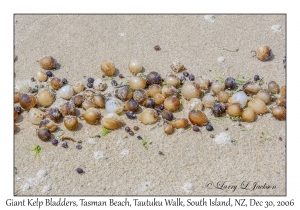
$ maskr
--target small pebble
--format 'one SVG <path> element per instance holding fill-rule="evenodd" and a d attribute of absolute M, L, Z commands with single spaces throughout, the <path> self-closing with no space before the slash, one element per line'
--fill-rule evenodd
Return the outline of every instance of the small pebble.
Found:
<path fill-rule="evenodd" d="M 209 124 L 208 125 L 207 123 L 206 128 L 208 131 L 212 131 L 213 130 L 213 126 Z"/>
<path fill-rule="evenodd" d="M 22 112 L 22 110 L 20 106 L 16 106 L 14 107 L 18 113 L 19 114 L 23 113 Z"/>
<path fill-rule="evenodd" d="M 158 108 L 161 110 L 165 109 L 164 108 L 164 105 L 162 103 Z"/>
<path fill-rule="evenodd" d="M 136 118 L 136 114 L 135 116 L 134 112 L 130 111 L 128 111 L 125 113 L 126 115 L 129 119 L 133 119 Z"/>
<path fill-rule="evenodd" d="M 81 174 L 84 173 L 83 169 L 79 168 L 76 169 L 77 173 Z"/>
<path fill-rule="evenodd" d="M 63 142 L 62 147 L 64 148 L 68 148 L 68 146 L 67 142 Z"/>
<path fill-rule="evenodd" d="M 225 87 L 226 89 L 230 89 L 233 90 L 235 88 L 236 84 L 236 82 L 234 78 L 230 77 L 228 77 L 225 81 Z"/>
<path fill-rule="evenodd" d="M 89 88 L 93 88 L 93 84 L 91 83 L 87 83 L 87 87 Z"/>
<path fill-rule="evenodd" d="M 52 77 L 53 75 L 54 74 L 50 71 L 47 71 L 46 74 L 48 77 Z"/>
<path fill-rule="evenodd" d="M 229 128 L 227 127 L 225 128 L 226 132 Z"/>
<path fill-rule="evenodd" d="M 90 77 L 89 79 L 88 77 L 88 83 L 93 83 L 94 82 L 94 78 Z"/>
<path fill-rule="evenodd" d="M 186 80 L 184 76 L 181 76 L 180 79 L 181 84 L 182 83 Z"/>
<path fill-rule="evenodd" d="M 112 80 L 111 83 L 113 86 L 117 86 L 119 84 L 114 80 Z"/>
<path fill-rule="evenodd" d="M 63 84 L 68 84 L 68 80 L 65 78 L 63 78 L 62 81 Z"/>
<path fill-rule="evenodd" d="M 133 131 L 129 131 L 129 135 L 133 136 L 134 134 L 134 132 Z"/>
<path fill-rule="evenodd" d="M 115 97 L 119 98 L 118 97 L 118 90 L 117 88 L 114 92 Z"/>
<path fill-rule="evenodd" d="M 183 74 L 184 77 L 188 77 L 189 75 L 190 74 L 186 71 L 184 71 Z"/>
<path fill-rule="evenodd" d="M 125 131 L 129 132 L 131 129 L 129 127 L 125 127 Z"/>
<path fill-rule="evenodd" d="M 214 138 L 214 135 L 212 134 L 209 136 L 212 138 Z"/>
<path fill-rule="evenodd" d="M 279 137 L 279 140 L 282 141 L 282 137 Z"/>
<path fill-rule="evenodd" d="M 286 56 L 284 56 L 283 58 L 283 62 L 285 65 L 286 61 Z"/>
<path fill-rule="evenodd" d="M 39 88 L 44 88 L 44 86 L 45 85 L 41 84 L 40 83 Z"/>
<path fill-rule="evenodd" d="M 256 81 L 260 79 L 259 76 L 260 75 L 255 75 L 254 77 L 254 81 Z"/>
<path fill-rule="evenodd" d="M 161 50 L 160 46 L 158 45 L 157 45 L 153 48 L 157 51 Z"/>
<path fill-rule="evenodd" d="M 77 144 L 76 147 L 78 149 L 82 149 L 82 146 L 79 144 Z"/>
<path fill-rule="evenodd" d="M 195 79 L 195 76 L 192 74 L 189 75 L 189 80 L 192 81 L 196 80 Z"/>
<path fill-rule="evenodd" d="M 158 150 L 158 154 L 163 156 L 165 154 L 163 152 L 159 151 Z"/>
<path fill-rule="evenodd" d="M 98 134 L 94 136 L 97 138 L 101 138 L 102 137 Z"/>
<path fill-rule="evenodd" d="M 82 140 L 78 140 L 78 143 L 81 144 L 82 142 Z"/>
<path fill-rule="evenodd" d="M 102 74 L 102 78 L 105 78 L 107 76 L 103 75 Z"/>
<path fill-rule="evenodd" d="M 50 142 L 55 146 L 59 145 L 58 144 L 58 140 L 56 139 L 54 139 Z"/>
<path fill-rule="evenodd" d="M 33 76 L 31 79 L 31 82 L 34 82 L 35 80 L 35 78 Z"/>
<path fill-rule="evenodd" d="M 138 126 L 134 126 L 134 128 L 132 128 L 136 131 L 140 129 L 139 128 Z"/>
<path fill-rule="evenodd" d="M 30 88 L 30 93 L 34 93 L 38 92 L 38 89 L 36 88 Z"/>
<path fill-rule="evenodd" d="M 122 78 L 120 79 L 125 78 L 123 75 L 124 74 L 119 74 L 119 78 Z"/>
<path fill-rule="evenodd" d="M 198 132 L 200 131 L 199 127 L 197 125 L 193 125 L 193 131 Z"/>
<path fill-rule="evenodd" d="M 141 136 L 137 136 L 138 139 L 141 140 L 143 139 Z"/>

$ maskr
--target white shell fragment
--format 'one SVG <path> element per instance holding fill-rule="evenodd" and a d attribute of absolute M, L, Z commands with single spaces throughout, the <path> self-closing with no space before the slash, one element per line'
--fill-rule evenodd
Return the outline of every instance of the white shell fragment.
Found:
<path fill-rule="evenodd" d="M 229 134 L 224 132 L 222 132 L 218 135 L 216 135 L 215 142 L 218 144 L 224 145 L 227 144 L 232 143 L 231 138 Z"/>
<path fill-rule="evenodd" d="M 281 26 L 279 25 L 273 25 L 271 28 L 272 31 L 276 33 L 277 32 L 281 32 Z"/>
<path fill-rule="evenodd" d="M 205 15 L 204 18 L 206 20 L 213 23 L 215 20 L 215 16 L 213 15 Z"/>
<path fill-rule="evenodd" d="M 224 62 L 225 60 L 226 59 L 222 56 L 218 58 L 218 62 Z"/>

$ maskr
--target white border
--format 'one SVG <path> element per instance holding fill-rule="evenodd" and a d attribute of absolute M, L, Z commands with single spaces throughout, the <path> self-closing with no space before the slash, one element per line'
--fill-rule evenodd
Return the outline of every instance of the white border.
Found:
<path fill-rule="evenodd" d="M 82 2 L 76 1 L 59 1 L 55 0 L 49 1 L 22 1 L 18 0 L 1 4 L 1 46 L 1 87 L 3 91 L 1 103 L 1 145 L 2 149 L 1 154 L 1 178 L 0 184 L 1 188 L 0 203 L 1 209 L 20 209 L 17 207 L 8 207 L 4 204 L 6 199 L 22 200 L 22 197 L 13 197 L 12 179 L 13 163 L 13 141 L 12 112 L 6 110 L 11 110 L 13 98 L 12 90 L 13 78 L 13 14 L 16 13 L 206 13 L 210 14 L 223 13 L 287 13 L 287 43 L 288 71 L 287 75 L 288 99 L 288 114 L 287 143 L 288 157 L 287 197 L 254 197 L 254 199 L 265 201 L 270 200 L 274 202 L 278 200 L 286 200 L 297 199 L 294 207 L 300 206 L 298 203 L 300 199 L 295 198 L 299 196 L 299 166 L 299 140 L 297 131 L 299 130 L 298 121 L 297 100 L 299 96 L 299 73 L 300 71 L 298 58 L 299 44 L 299 28 L 300 18 L 299 13 L 296 9 L 298 5 L 285 1 L 256 0 L 246 1 L 224 1 L 220 0 L 214 1 L 171 1 L 164 3 L 156 0 L 148 1 L 117 1 L 113 0 L 105 1 L 86 1 Z M 90 200 L 99 199 L 93 196 Z M 67 198 L 72 201 L 72 196 Z M 80 197 L 74 197 L 76 201 Z M 241 197 L 249 199 L 252 197 Z M 32 209 L 29 206 L 25 209 Z M 226 199 L 226 196 L 220 199 Z M 223 207 L 221 209 L 230 209 Z M 163 209 L 171 209 L 166 207 Z"/>

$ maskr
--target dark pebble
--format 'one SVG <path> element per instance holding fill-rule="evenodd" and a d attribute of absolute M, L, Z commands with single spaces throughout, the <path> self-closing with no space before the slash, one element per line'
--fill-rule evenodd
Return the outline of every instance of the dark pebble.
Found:
<path fill-rule="evenodd" d="M 120 79 L 125 78 L 123 75 L 124 74 L 119 74 L 119 78 L 122 78 Z"/>
<path fill-rule="evenodd" d="M 139 128 L 138 126 L 134 126 L 134 128 L 132 128 L 136 131 L 140 129 Z"/>
<path fill-rule="evenodd" d="M 63 84 L 68 84 L 68 80 L 65 78 L 63 78 L 62 81 Z"/>
<path fill-rule="evenodd" d="M 227 127 L 225 128 L 226 132 L 229 128 Z"/>
<path fill-rule="evenodd" d="M 137 136 L 138 139 L 141 140 L 143 139 L 141 136 Z"/>
<path fill-rule="evenodd" d="M 133 136 L 134 134 L 134 132 L 133 131 L 129 131 L 129 135 Z"/>
<path fill-rule="evenodd" d="M 78 143 L 81 144 L 82 142 L 82 140 L 79 140 Z"/>
<path fill-rule="evenodd" d="M 259 76 L 260 75 L 255 75 L 254 77 L 254 81 L 256 81 L 260 79 Z"/>
<path fill-rule="evenodd" d="M 35 80 L 35 78 L 33 76 L 31 79 L 31 82 L 34 82 Z"/>
<path fill-rule="evenodd" d="M 154 108 L 155 106 L 155 102 L 153 98 L 147 98 L 144 102 L 144 106 L 150 108 Z"/>
<path fill-rule="evenodd" d="M 159 151 L 158 150 L 158 154 L 163 156 L 165 154 L 163 152 Z"/>
<path fill-rule="evenodd" d="M 184 77 L 188 77 L 189 75 L 190 74 L 186 71 L 184 71 L 183 74 Z"/>
<path fill-rule="evenodd" d="M 279 140 L 282 141 L 282 137 L 279 137 Z"/>
<path fill-rule="evenodd" d="M 182 83 L 187 79 L 183 76 L 180 77 L 180 82 Z"/>
<path fill-rule="evenodd" d="M 18 113 L 19 114 L 23 113 L 22 112 L 22 110 L 20 106 L 16 106 L 14 107 Z"/>
<path fill-rule="evenodd" d="M 98 138 L 102 137 L 98 134 L 94 136 L 97 138 Z"/>
<path fill-rule="evenodd" d="M 54 74 L 50 71 L 47 71 L 46 74 L 48 77 L 52 77 L 53 75 Z"/>
<path fill-rule="evenodd" d="M 195 76 L 192 74 L 189 75 L 189 80 L 192 81 L 196 80 L 195 79 Z"/>
<path fill-rule="evenodd" d="M 213 126 L 209 124 L 208 125 L 207 123 L 206 128 L 208 131 L 212 131 L 213 130 Z"/>
<path fill-rule="evenodd" d="M 55 146 L 59 145 L 58 144 L 58 140 L 56 139 L 54 139 L 50 142 Z"/>
<path fill-rule="evenodd" d="M 68 146 L 67 142 L 63 142 L 62 147 L 67 148 L 68 148 Z"/>
<path fill-rule="evenodd" d="M 93 88 L 93 84 L 91 83 L 87 83 L 87 87 L 89 88 Z"/>
<path fill-rule="evenodd" d="M 193 131 L 198 132 L 200 131 L 199 127 L 197 125 L 193 125 Z"/>
<path fill-rule="evenodd" d="M 162 103 L 158 108 L 161 110 L 165 109 L 164 108 L 164 105 Z"/>
<path fill-rule="evenodd" d="M 38 89 L 36 88 L 30 88 L 30 93 L 34 93 L 38 92 Z"/>
<path fill-rule="evenodd" d="M 126 115 L 129 119 L 133 119 L 136 118 L 136 114 L 135 116 L 134 112 L 130 111 L 128 111 L 125 113 Z"/>
<path fill-rule="evenodd" d="M 93 83 L 94 82 L 94 78 L 90 77 L 88 79 L 88 83 Z"/>
<path fill-rule="evenodd" d="M 163 119 L 165 119 L 169 121 L 173 120 L 174 117 L 172 112 L 171 112 L 167 110 L 163 110 L 161 114 Z"/>
<path fill-rule="evenodd" d="M 118 97 L 118 90 L 117 88 L 114 92 L 115 97 L 119 98 Z"/>
<path fill-rule="evenodd" d="M 82 149 L 82 146 L 79 144 L 77 144 L 76 147 L 78 149 Z"/>
<path fill-rule="evenodd" d="M 157 51 L 159 51 L 161 49 L 159 45 L 157 45 L 153 48 Z"/>
<path fill-rule="evenodd" d="M 81 174 L 84 173 L 83 169 L 79 168 L 76 169 L 77 173 Z"/>
<path fill-rule="evenodd" d="M 214 115 L 214 116 L 219 117 L 223 115 L 225 113 L 226 107 L 223 103 L 216 102 L 211 109 Z"/>
<path fill-rule="evenodd" d="M 107 76 L 103 75 L 102 74 L 102 78 L 105 78 Z"/>
<path fill-rule="evenodd" d="M 115 81 L 117 80 L 112 80 L 111 83 L 113 86 L 117 86 L 119 84 Z"/>
<path fill-rule="evenodd" d="M 159 114 L 161 114 L 161 110 L 158 108 L 154 108 L 155 111 Z"/>
<path fill-rule="evenodd" d="M 129 132 L 130 131 L 132 130 L 128 127 L 125 127 L 125 131 Z"/>
<path fill-rule="evenodd" d="M 225 81 L 225 89 L 229 89 L 233 90 L 235 88 L 236 84 L 236 82 L 234 78 L 230 77 L 228 77 Z"/>

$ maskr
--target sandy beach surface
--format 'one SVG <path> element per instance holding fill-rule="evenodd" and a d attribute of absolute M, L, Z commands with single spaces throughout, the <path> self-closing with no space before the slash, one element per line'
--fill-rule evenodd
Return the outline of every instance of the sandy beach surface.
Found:
<path fill-rule="evenodd" d="M 76 142 L 68 142 L 69 148 L 65 149 L 60 145 L 54 146 L 49 142 L 43 142 L 36 135 L 37 125 L 30 124 L 26 110 L 16 120 L 18 128 L 14 136 L 14 161 L 15 173 L 14 192 L 18 195 L 162 195 L 286 195 L 286 121 L 278 121 L 269 113 L 259 116 L 254 123 L 235 122 L 228 118 L 216 119 L 209 108 L 203 110 L 215 129 L 209 133 L 203 126 L 197 134 L 191 129 L 177 130 L 171 135 L 166 135 L 163 130 L 163 119 L 152 125 L 144 125 L 138 120 L 129 120 L 124 113 L 120 115 L 129 127 L 137 126 L 141 128 L 135 133 L 147 140 L 148 151 L 143 146 L 142 141 L 135 136 L 128 135 L 123 127 L 99 138 L 91 138 L 102 132 L 102 125 L 89 125 L 83 120 L 79 120 L 79 128 L 75 131 L 68 131 L 61 122 L 59 128 L 52 136 L 60 135 L 64 130 L 64 136 L 69 136 L 82 141 L 82 150 L 76 149 Z M 156 70 L 164 77 L 172 71 L 170 66 L 174 60 L 182 61 L 188 72 L 198 76 L 202 75 L 214 80 L 218 71 L 224 78 L 239 76 L 252 79 L 257 73 L 264 81 L 263 88 L 267 88 L 267 82 L 275 81 L 281 86 L 286 84 L 286 71 L 282 61 L 286 53 L 286 15 L 208 15 L 197 15 L 15 15 L 14 22 L 15 53 L 17 57 L 15 63 L 15 83 L 35 77 L 37 72 L 42 69 L 36 61 L 44 56 L 51 55 L 58 61 L 60 67 L 52 73 L 57 77 L 67 78 L 69 84 L 74 85 L 78 80 L 86 84 L 88 77 L 101 78 L 100 64 L 104 60 L 111 60 L 117 68 L 115 79 L 118 83 L 125 82 L 132 76 L 128 69 L 129 60 L 135 59 L 140 60 L 144 68 L 143 74 Z M 251 51 L 262 45 L 268 45 L 272 50 L 275 58 L 266 62 L 259 61 Z M 183 100 L 183 109 L 174 113 L 175 118 L 188 117 L 187 101 Z M 37 145 L 42 146 L 40 157 L 35 157 L 32 149 Z M 228 144 L 218 144 L 219 135 L 227 136 Z M 58 98 L 51 107 L 58 107 L 66 101 Z M 111 93 L 114 89 L 107 79 L 108 88 L 104 93 Z M 77 117 L 85 111 L 79 107 L 76 112 Z M 86 173 L 80 174 L 75 171 L 79 166 Z M 160 45 L 161 51 L 154 51 L 154 45 Z M 125 79 L 118 78 L 117 73 L 123 74 Z M 99 109 L 102 115 L 106 114 L 105 109 Z M 29 84 L 34 87 L 39 82 L 34 82 Z M 212 133 L 216 138 L 211 138 Z"/>

